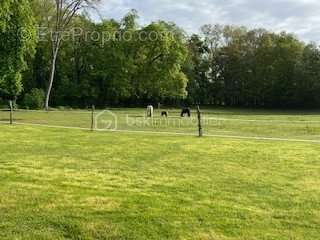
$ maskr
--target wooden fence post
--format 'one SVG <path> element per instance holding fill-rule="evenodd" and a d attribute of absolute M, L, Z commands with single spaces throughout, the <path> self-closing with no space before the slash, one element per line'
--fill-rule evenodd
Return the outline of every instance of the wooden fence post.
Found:
<path fill-rule="evenodd" d="M 13 104 L 12 100 L 9 101 L 10 111 L 10 125 L 14 124 L 13 123 Z"/>
<path fill-rule="evenodd" d="M 94 131 L 95 127 L 95 121 L 94 117 L 95 107 L 96 106 L 92 105 L 91 112 L 91 131 Z"/>
<path fill-rule="evenodd" d="M 199 137 L 202 137 L 203 136 L 203 132 L 201 118 L 201 113 L 199 105 L 197 107 L 198 124 L 198 131 Z"/>

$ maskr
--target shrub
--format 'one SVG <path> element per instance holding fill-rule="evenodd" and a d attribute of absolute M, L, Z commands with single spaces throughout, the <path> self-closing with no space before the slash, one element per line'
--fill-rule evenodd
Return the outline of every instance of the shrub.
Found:
<path fill-rule="evenodd" d="M 44 91 L 41 89 L 35 89 L 37 88 L 30 90 L 30 93 L 25 94 L 24 100 L 24 104 L 26 108 L 33 109 L 40 109 L 44 107 L 44 103 L 45 95 Z"/>

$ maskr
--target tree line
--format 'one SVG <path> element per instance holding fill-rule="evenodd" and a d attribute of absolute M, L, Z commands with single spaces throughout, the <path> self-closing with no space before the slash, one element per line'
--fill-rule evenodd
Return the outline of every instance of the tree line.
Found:
<path fill-rule="evenodd" d="M 201 30 L 201 35 L 194 35 L 188 40 L 189 56 L 185 70 L 189 79 L 188 90 L 188 100 L 192 103 L 198 101 L 202 104 L 212 105 L 248 107 L 320 107 L 320 100 L 319 96 L 320 88 L 320 54 L 319 47 L 315 44 L 307 44 L 297 39 L 294 35 L 283 32 L 278 34 L 262 29 L 249 30 L 244 27 L 204 25 Z"/>
<path fill-rule="evenodd" d="M 70 5 L 72 1 L 56 0 L 36 0 L 28 1 L 2 0 L 0 8 L 0 96 L 2 100 L 11 99 L 16 100 L 19 105 L 30 108 L 43 108 L 46 95 L 50 97 L 50 106 L 88 107 L 93 104 L 99 107 L 112 106 L 136 106 L 161 103 L 169 105 L 191 105 L 198 104 L 210 106 L 257 107 L 320 107 L 320 48 L 315 44 L 306 44 L 295 36 L 286 32 L 276 33 L 263 29 L 249 29 L 245 27 L 214 25 L 204 25 L 198 34 L 189 35 L 181 28 L 171 22 L 159 21 L 143 26 L 138 25 L 138 13 L 133 9 L 120 20 L 106 19 L 97 22 L 92 20 L 86 11 L 72 12 L 82 5 Z M 69 23 L 62 27 L 56 26 L 60 15 L 61 22 Z M 76 3 L 88 5 L 88 1 L 73 0 Z M 59 51 L 55 51 L 58 39 L 62 39 L 59 43 Z M 62 6 L 76 6 L 68 9 Z M 60 13 L 56 10 L 60 7 Z M 58 5 L 64 3 L 69 5 Z"/>

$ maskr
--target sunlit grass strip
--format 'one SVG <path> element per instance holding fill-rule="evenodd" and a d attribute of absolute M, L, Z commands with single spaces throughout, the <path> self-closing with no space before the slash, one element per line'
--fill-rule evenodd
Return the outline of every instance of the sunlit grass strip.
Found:
<path fill-rule="evenodd" d="M 0 125 L 0 230 L 0 239 L 164 239 L 208 239 L 249 240 L 269 238 L 274 239 L 317 239 L 319 235 L 320 215 L 320 184 L 319 179 L 320 145 L 306 143 L 260 141 L 152 134 L 104 133 L 79 130 L 16 125 L 17 126 Z"/>

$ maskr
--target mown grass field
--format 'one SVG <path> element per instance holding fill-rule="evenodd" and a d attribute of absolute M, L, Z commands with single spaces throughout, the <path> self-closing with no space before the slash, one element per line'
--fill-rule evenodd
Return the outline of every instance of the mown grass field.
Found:
<path fill-rule="evenodd" d="M 0 239 L 167 239 L 270 240 L 314 240 L 320 238 L 320 144 L 295 142 L 247 140 L 156 134 L 106 132 L 93 132 L 82 130 L 0 124 Z M 228 114 L 234 118 L 271 119 L 278 121 L 307 121 L 320 119 L 315 115 L 290 115 L 260 114 L 242 115 Z M 68 113 L 48 113 L 51 117 L 46 119 L 53 124 L 58 120 L 65 125 L 69 117 Z M 78 113 L 81 117 L 74 117 L 72 125 L 84 126 L 90 115 Z M 29 113 L 28 118 L 34 117 L 33 123 L 39 121 L 39 113 Z"/>
<path fill-rule="evenodd" d="M 310 111 L 299 112 L 297 111 L 265 111 L 259 110 L 223 109 L 202 109 L 202 121 L 205 135 L 217 135 L 274 138 L 301 139 L 320 141 L 320 112 Z M 103 121 L 110 121 L 113 123 L 108 127 L 98 121 L 97 124 L 99 129 L 107 129 L 116 127 L 118 130 L 143 131 L 158 132 L 183 133 L 197 135 L 197 118 L 195 110 L 192 111 L 192 118 L 181 118 L 179 109 L 169 109 L 169 118 L 164 118 L 160 117 L 161 110 L 155 110 L 154 119 L 145 119 L 145 109 L 108 109 L 111 110 L 103 114 L 99 119 Z M 91 128 L 91 115 L 90 111 L 85 111 L 54 111 L 50 112 L 38 111 L 16 111 L 14 114 L 14 119 L 16 123 L 28 123 L 72 127 L 87 128 Z M 10 112 L 0 111 L 0 122 L 8 122 Z M 103 110 L 96 110 L 95 115 L 96 117 Z"/>

